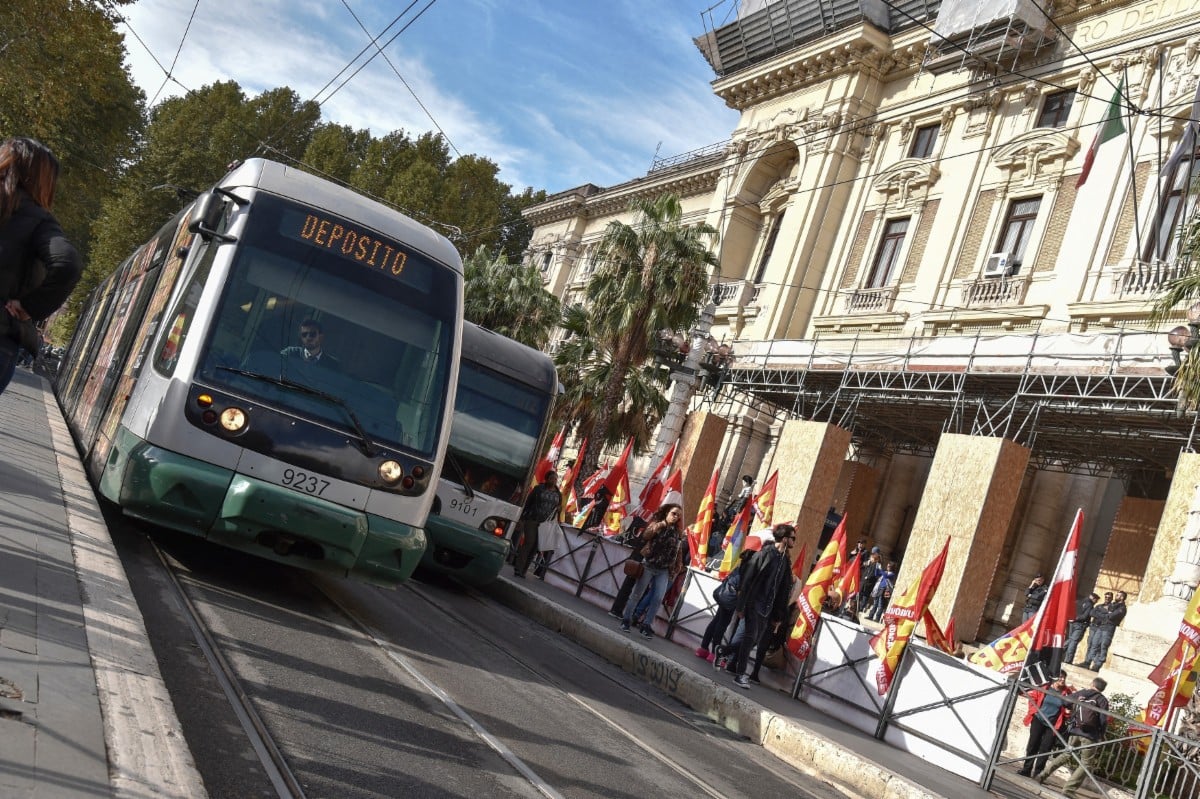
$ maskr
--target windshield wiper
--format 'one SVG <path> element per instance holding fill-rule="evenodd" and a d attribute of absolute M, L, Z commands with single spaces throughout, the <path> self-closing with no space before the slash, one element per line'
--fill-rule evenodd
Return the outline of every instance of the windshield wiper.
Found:
<path fill-rule="evenodd" d="M 368 457 L 373 457 L 376 453 L 370 442 L 367 432 L 353 411 L 345 401 L 335 395 L 289 380 L 238 368 L 221 365 L 214 367 L 218 370 L 226 371 L 295 390 L 324 400 L 341 409 L 352 424 L 354 431 L 357 435 L 360 450 Z"/>
<path fill-rule="evenodd" d="M 453 468 L 457 472 L 468 500 L 474 499 L 474 492 L 467 480 L 466 472 L 451 450 L 447 447 L 446 456 L 446 460 Z"/>

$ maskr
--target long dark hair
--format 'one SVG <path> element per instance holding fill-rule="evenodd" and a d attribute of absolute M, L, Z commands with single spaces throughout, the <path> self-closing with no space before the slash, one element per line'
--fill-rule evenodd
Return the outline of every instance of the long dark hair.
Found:
<path fill-rule="evenodd" d="M 672 509 L 678 509 L 680 512 L 680 526 L 682 526 L 682 510 L 681 506 L 675 503 L 668 503 L 663 505 L 652 514 L 651 522 L 659 522 L 666 524 L 667 516 Z"/>
<path fill-rule="evenodd" d="M 24 189 L 38 205 L 48 210 L 52 207 L 60 168 L 59 161 L 45 145 L 33 139 L 24 137 L 13 137 L 0 142 L 0 222 L 6 221 L 14 211 L 19 201 L 19 190 Z"/>

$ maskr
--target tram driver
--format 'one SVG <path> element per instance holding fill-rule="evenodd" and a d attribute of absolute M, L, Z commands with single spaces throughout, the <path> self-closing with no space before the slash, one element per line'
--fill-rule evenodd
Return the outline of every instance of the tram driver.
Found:
<path fill-rule="evenodd" d="M 316 366 L 335 371 L 340 371 L 340 365 L 337 360 L 323 349 L 324 334 L 322 326 L 318 321 L 312 318 L 306 318 L 300 324 L 299 331 L 300 345 L 286 347 L 280 352 L 285 364 L 303 362 L 311 366 Z"/>

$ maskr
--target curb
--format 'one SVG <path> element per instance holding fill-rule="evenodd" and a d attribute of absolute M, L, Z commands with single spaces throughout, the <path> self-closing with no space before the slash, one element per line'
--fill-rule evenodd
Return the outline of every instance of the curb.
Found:
<path fill-rule="evenodd" d="M 71 545 L 80 589 L 87 640 L 104 726 L 111 788 L 116 799 L 163 797 L 170 799 L 203 799 L 207 793 L 188 746 L 161 674 L 142 618 L 93 491 L 85 475 L 72 438 L 51 390 L 43 385 L 43 397 L 61 483 Z"/>
<path fill-rule="evenodd" d="M 670 658 L 625 637 L 502 577 L 483 588 L 486 592 L 515 611 L 560 634 L 668 694 L 732 732 L 744 736 L 793 767 L 839 789 L 875 799 L 948 799 L 881 767 L 834 742 L 806 728 L 790 718 L 768 710 L 739 693 L 676 663 Z"/>

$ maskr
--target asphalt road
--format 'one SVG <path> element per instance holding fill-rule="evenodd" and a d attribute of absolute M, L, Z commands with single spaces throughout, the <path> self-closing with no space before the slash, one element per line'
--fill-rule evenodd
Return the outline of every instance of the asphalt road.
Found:
<path fill-rule="evenodd" d="M 843 794 L 790 767 L 576 645 L 476 593 L 431 576 L 390 591 L 349 581 L 324 579 L 168 533 L 154 533 L 182 572 L 181 580 L 310 799 L 374 799 L 378 797 L 697 797 L 789 796 L 835 799 Z M 146 542 L 145 531 L 111 519 L 114 534 L 197 765 L 213 799 L 276 796 L 169 591 L 168 584 Z"/>

